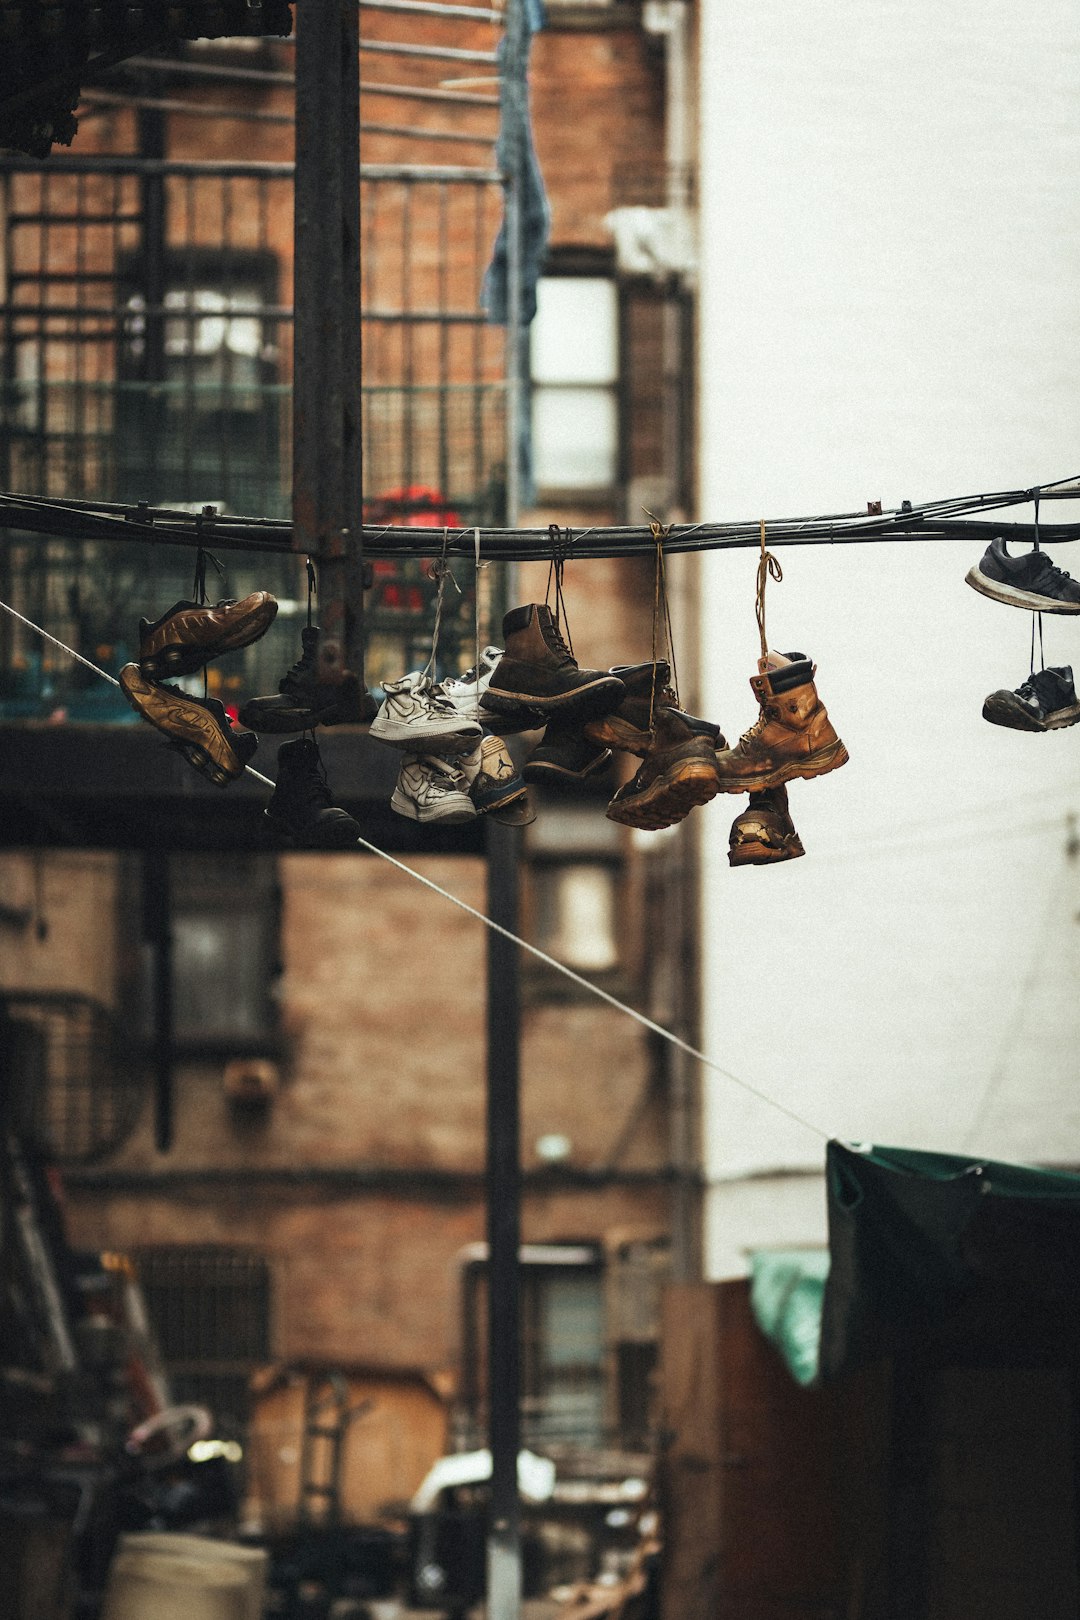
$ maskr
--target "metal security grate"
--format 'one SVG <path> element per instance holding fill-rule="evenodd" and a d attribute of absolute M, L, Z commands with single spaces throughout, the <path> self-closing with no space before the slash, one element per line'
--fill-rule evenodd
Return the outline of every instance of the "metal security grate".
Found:
<path fill-rule="evenodd" d="M 0 1059 L 19 1129 L 61 1166 L 87 1165 L 118 1149 L 132 1133 L 141 1108 L 145 1087 L 142 1071 L 110 1011 L 87 996 L 63 992 L 6 992 L 0 999 Z"/>

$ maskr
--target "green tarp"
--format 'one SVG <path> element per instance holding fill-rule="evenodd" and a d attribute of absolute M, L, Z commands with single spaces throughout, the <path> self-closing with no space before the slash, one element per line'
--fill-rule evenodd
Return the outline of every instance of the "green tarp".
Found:
<path fill-rule="evenodd" d="M 884 1147 L 847 1145 L 830 1141 L 826 1158 L 830 1250 L 761 1251 L 753 1256 L 751 1295 L 756 1319 L 801 1384 L 832 1377 L 900 1350 L 995 1362 L 1080 1360 L 1080 1175 L 950 1155 Z"/>

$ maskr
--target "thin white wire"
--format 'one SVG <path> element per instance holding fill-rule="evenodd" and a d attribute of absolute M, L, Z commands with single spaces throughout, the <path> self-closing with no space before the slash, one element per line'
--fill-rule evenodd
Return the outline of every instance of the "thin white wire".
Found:
<path fill-rule="evenodd" d="M 829 1140 L 829 1134 L 782 1103 L 732 1072 L 669 1030 L 607 992 L 550 955 L 499 924 L 482 912 L 359 835 L 357 842 L 364 848 L 566 977 L 579 986 L 675 1046 L 707 1067 L 825 1141 Z M 0 600 L 0 607 L 113 685 L 120 685 L 115 679 Z M 276 783 L 248 764 L 244 771 L 272 790 Z"/>

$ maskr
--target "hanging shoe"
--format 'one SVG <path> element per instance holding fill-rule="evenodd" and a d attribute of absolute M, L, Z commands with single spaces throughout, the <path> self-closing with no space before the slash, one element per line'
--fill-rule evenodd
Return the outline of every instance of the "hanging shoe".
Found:
<path fill-rule="evenodd" d="M 607 672 L 580 668 L 564 640 L 549 606 L 535 603 L 512 609 L 503 620 L 505 650 L 489 682 L 484 705 L 499 715 L 549 717 L 556 713 L 584 718 L 608 712 L 620 702 L 626 690 L 621 679 Z"/>
<path fill-rule="evenodd" d="M 281 679 L 276 696 L 257 697 L 246 701 L 239 710 L 241 722 L 259 732 L 276 733 L 309 730 L 317 725 L 362 724 L 371 722 L 379 706 L 351 671 L 345 671 L 341 680 L 331 683 L 319 679 L 319 647 L 321 632 L 318 626 L 305 626 L 301 628 L 302 655 Z"/>
<path fill-rule="evenodd" d="M 139 620 L 140 645 L 138 663 L 143 674 L 152 678 L 163 676 L 178 677 L 199 671 L 213 658 L 244 647 L 259 639 L 272 623 L 278 608 L 276 597 L 262 590 L 237 601 L 227 600 L 214 605 L 183 601 L 177 603 L 156 621 Z"/>
<path fill-rule="evenodd" d="M 1040 732 L 1067 727 L 1080 722 L 1080 705 L 1077 701 L 1071 666 L 1057 666 L 1034 672 L 1014 691 L 1000 690 L 992 693 L 985 699 L 982 710 L 983 717 L 992 723 L 1014 729 Z"/>
<path fill-rule="evenodd" d="M 222 704 L 217 699 L 195 697 L 175 687 L 147 679 L 136 664 L 130 663 L 121 668 L 118 679 L 121 689 L 132 707 L 167 737 L 198 771 L 217 786 L 225 786 L 241 774 L 259 745 L 254 732 L 234 729 Z"/>
<path fill-rule="evenodd" d="M 392 746 L 404 748 L 415 754 L 455 755 L 472 751 L 482 740 L 483 727 L 476 719 L 460 713 L 453 702 L 440 694 L 422 674 L 414 672 L 395 682 L 383 683 L 384 699 L 371 725 L 370 735 Z"/>
<path fill-rule="evenodd" d="M 585 721 L 585 736 L 607 747 L 644 757 L 651 739 L 650 716 L 660 707 L 677 708 L 676 695 L 669 685 L 670 665 L 660 659 L 655 665 L 650 662 L 629 666 L 614 666 L 610 672 L 622 679 L 627 694 L 617 707 L 605 716 Z M 726 746 L 718 725 L 679 710 L 684 721 L 694 734 L 709 738 L 717 748 Z"/>
<path fill-rule="evenodd" d="M 511 825 L 525 825 L 536 819 L 529 801 L 525 779 L 518 771 L 503 739 L 497 735 L 488 735 L 474 752 L 461 758 L 459 763 L 468 784 L 469 796 L 478 814 L 489 814 L 495 819 Z"/>
<path fill-rule="evenodd" d="M 978 564 L 969 569 L 965 581 L 979 592 L 1000 602 L 1034 611 L 1062 614 L 1080 614 L 1080 582 L 1073 580 L 1068 573 L 1054 566 L 1045 552 L 1034 550 L 1015 558 L 1008 553 L 1005 539 L 999 536 L 993 540 Z"/>
<path fill-rule="evenodd" d="M 587 728 L 580 718 L 558 716 L 549 721 L 541 739 L 531 753 L 524 767 L 524 779 L 530 782 L 564 785 L 581 782 L 607 769 L 612 759 L 611 749 L 590 739 Z"/>
<path fill-rule="evenodd" d="M 789 814 L 787 788 L 782 785 L 750 794 L 749 806 L 736 817 L 730 829 L 728 858 L 730 865 L 769 864 L 804 856 L 805 850 Z"/>
<path fill-rule="evenodd" d="M 759 792 L 797 777 L 811 778 L 841 767 L 849 758 L 847 750 L 837 735 L 818 696 L 813 678 L 816 666 L 802 654 L 772 654 L 758 662 L 759 673 L 749 680 L 761 707 L 758 719 L 734 748 L 719 751 L 717 757 L 721 792 Z"/>
<path fill-rule="evenodd" d="M 391 808 L 404 817 L 424 823 L 458 824 L 474 820 L 478 812 L 470 796 L 468 780 L 459 759 L 406 753 L 403 758 L 395 788 L 390 801 Z"/>
<path fill-rule="evenodd" d="M 263 814 L 283 842 L 293 847 L 317 849 L 346 847 L 355 844 L 360 832 L 359 823 L 347 812 L 334 804 L 317 744 L 311 738 L 299 738 L 279 746 L 276 785 Z"/>
<path fill-rule="evenodd" d="M 636 828 L 656 830 L 683 820 L 695 806 L 709 802 L 720 791 L 716 752 L 708 738 L 693 734 L 677 710 L 662 708 L 654 716 L 653 738 L 635 777 L 618 791 L 609 804 L 606 813 L 609 819 Z"/>
<path fill-rule="evenodd" d="M 478 719 L 482 725 L 504 734 L 528 729 L 538 721 L 526 714 L 515 722 L 508 717 L 497 715 L 486 707 L 485 698 L 492 675 L 503 655 L 503 648 L 489 645 L 481 652 L 478 664 L 459 676 L 447 677 L 432 687 L 434 694 L 449 701 L 461 716 L 471 719 Z"/>

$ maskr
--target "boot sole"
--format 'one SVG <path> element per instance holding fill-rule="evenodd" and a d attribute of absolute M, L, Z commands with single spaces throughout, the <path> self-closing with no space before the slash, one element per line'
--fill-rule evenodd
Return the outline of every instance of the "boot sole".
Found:
<path fill-rule="evenodd" d="M 723 759 L 719 760 L 720 782 L 719 791 L 726 793 L 752 793 L 778 786 L 795 779 L 811 779 L 841 767 L 851 757 L 840 739 L 835 743 L 800 760 L 790 761 L 772 771 L 726 779 L 723 774 Z"/>
<path fill-rule="evenodd" d="M 525 709 L 543 717 L 552 715 L 585 717 L 605 713 L 622 700 L 626 689 L 618 678 L 606 676 L 567 692 L 545 696 L 499 689 L 489 686 L 484 698 L 484 707 L 498 714 L 516 715 Z"/>
<path fill-rule="evenodd" d="M 1045 720 L 1034 719 L 1020 704 L 1012 704 L 1006 699 L 1000 699 L 993 693 L 983 703 L 982 716 L 991 723 L 1012 729 L 1030 732 L 1043 732 L 1053 729 L 1060 729 L 1076 724 L 1080 719 L 1080 704 L 1052 712 Z"/>
<path fill-rule="evenodd" d="M 1080 613 L 1080 602 L 1065 602 L 990 579 L 981 573 L 977 566 L 972 566 L 965 575 L 966 582 L 978 592 L 998 602 L 1028 610 L 1046 613 L 1075 615 Z"/>
<path fill-rule="evenodd" d="M 619 804 L 613 801 L 606 812 L 609 818 L 623 824 L 647 830 L 656 830 L 684 819 L 694 807 L 710 802 L 720 790 L 715 767 L 703 760 L 680 761 L 658 776 L 650 786 L 632 800 Z"/>
<path fill-rule="evenodd" d="M 256 593 L 262 600 L 256 601 L 251 609 L 226 629 L 218 639 L 199 645 L 188 642 L 165 643 L 155 648 L 152 637 L 146 649 L 140 648 L 139 668 L 145 675 L 171 677 L 196 673 L 214 658 L 242 648 L 261 638 L 275 618 L 278 608 L 277 600 L 267 593 Z"/>
<path fill-rule="evenodd" d="M 526 796 L 526 788 L 520 777 L 513 786 L 503 790 L 497 790 L 493 793 L 475 793 L 471 790 L 469 795 L 477 814 L 484 814 L 504 807 Z"/>
<path fill-rule="evenodd" d="M 298 833 L 285 821 L 265 808 L 264 817 L 281 843 L 293 848 L 324 849 L 349 847 L 355 844 L 360 834 L 360 825 L 350 817 L 346 820 L 336 819 L 325 824 L 316 836 L 314 829 L 305 834 Z"/>
<path fill-rule="evenodd" d="M 129 704 L 144 718 L 177 745 L 191 765 L 217 786 L 224 786 L 244 773 L 245 766 L 209 714 L 194 703 L 190 704 L 145 680 L 135 665 L 128 665 L 120 672 L 119 684 Z"/>
<path fill-rule="evenodd" d="M 794 844 L 783 846 L 769 845 L 756 840 L 731 846 L 728 853 L 729 865 L 734 867 L 745 865 L 772 864 L 803 856 L 805 852 L 800 840 L 796 839 Z"/>

